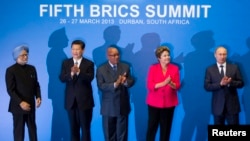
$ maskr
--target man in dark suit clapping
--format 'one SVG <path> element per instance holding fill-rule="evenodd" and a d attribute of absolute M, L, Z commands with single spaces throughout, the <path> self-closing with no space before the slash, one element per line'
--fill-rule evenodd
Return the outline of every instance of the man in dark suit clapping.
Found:
<path fill-rule="evenodd" d="M 215 53 L 214 53 L 217 63 L 207 68 L 205 76 L 205 79 L 204 86 L 207 91 L 211 91 L 213 95 L 212 98 L 212 113 L 214 116 L 214 124 L 217 125 L 225 125 L 225 121 L 226 122 L 230 125 L 238 125 L 239 123 L 239 118 L 240 106 L 237 88 L 241 88 L 245 85 L 244 84 L 239 68 L 234 64 L 231 64 L 226 61 L 227 57 L 227 51 L 225 47 L 221 46 L 219 46 L 215 51 Z"/>
<path fill-rule="evenodd" d="M 93 109 L 94 105 L 93 92 L 91 83 L 94 77 L 94 63 L 87 59 L 82 56 L 85 48 L 85 43 L 80 40 L 76 40 L 72 42 L 71 47 L 72 58 L 68 59 L 63 62 L 60 77 L 61 81 L 66 83 L 65 96 L 65 107 L 68 113 L 70 123 L 71 135 L 71 141 L 90 141 L 91 139 L 90 127 L 91 125 Z M 82 135 L 82 137 L 79 136 Z M 80 131 L 81 128 L 81 133 Z"/>
<path fill-rule="evenodd" d="M 106 54 L 108 61 L 99 67 L 98 66 L 96 75 L 98 87 L 102 93 L 101 106 L 101 110 L 103 125 L 103 130 L 106 141 L 128 141 L 128 116 L 131 110 L 130 106 L 130 102 L 129 89 L 134 84 L 134 80 L 131 75 L 130 70 L 130 65 L 126 64 L 119 61 L 120 57 L 119 51 L 115 45 L 111 45 L 107 50 Z"/>

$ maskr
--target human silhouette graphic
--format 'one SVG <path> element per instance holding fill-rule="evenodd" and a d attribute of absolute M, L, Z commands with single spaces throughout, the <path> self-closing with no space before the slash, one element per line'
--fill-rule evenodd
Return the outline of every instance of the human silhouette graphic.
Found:
<path fill-rule="evenodd" d="M 153 33 L 145 33 L 141 38 L 141 44 L 142 46 L 140 50 L 135 53 L 132 61 L 130 61 L 132 64 L 134 72 L 134 76 L 136 77 L 136 82 L 133 88 L 132 89 L 132 93 L 131 100 L 134 106 L 134 115 L 135 123 L 136 137 L 137 141 L 145 141 L 146 139 L 147 122 L 148 118 L 148 114 L 146 102 L 147 89 L 146 86 L 146 79 L 148 71 L 149 66 L 157 62 L 156 58 L 154 53 L 156 48 L 160 45 L 161 40 L 159 35 L 157 33 L 151 32 Z"/>
<path fill-rule="evenodd" d="M 250 73 L 249 75 L 250 69 L 249 65 L 250 55 L 250 37 L 248 37 L 246 41 L 246 46 L 247 44 L 248 49 L 247 53 L 242 56 L 241 59 L 242 64 L 243 68 L 240 69 L 243 71 L 243 75 L 245 83 L 243 94 L 243 100 L 242 98 L 245 114 L 246 124 L 250 124 L 250 102 L 249 104 L 250 97 L 249 92 L 250 94 Z"/>
<path fill-rule="evenodd" d="M 180 141 L 188 141 L 192 140 L 193 135 L 196 131 L 196 135 L 194 138 L 195 141 L 206 141 L 207 137 L 207 126 L 209 122 L 211 110 L 210 106 L 211 102 L 211 94 L 205 91 L 204 86 L 204 76 L 206 67 L 214 63 L 214 54 L 209 50 L 215 46 L 215 42 L 213 38 L 213 32 L 209 30 L 205 31 L 201 31 L 193 35 L 191 39 L 191 43 L 195 50 L 187 54 L 184 58 L 184 76 L 182 84 L 181 92 L 181 96 L 184 110 L 185 114 L 182 123 L 180 138 Z"/>
<path fill-rule="evenodd" d="M 242 73 L 243 78 L 245 83 L 244 88 L 242 92 L 242 102 L 243 106 L 242 109 L 245 113 L 245 124 L 250 124 L 250 102 L 249 104 L 250 97 L 249 92 L 250 94 L 250 73 L 249 75 L 250 69 L 249 65 L 250 55 L 250 37 L 247 37 L 246 41 L 246 45 L 248 49 L 247 52 L 242 55 L 243 56 L 236 55 L 232 57 L 231 57 L 234 62 L 239 66 Z"/>
<path fill-rule="evenodd" d="M 48 43 L 48 48 L 49 46 L 50 50 L 48 53 L 46 62 L 47 66 L 47 71 L 49 76 L 48 89 L 48 98 L 51 99 L 53 108 L 52 118 L 51 137 L 51 141 L 69 141 L 69 122 L 66 110 L 64 108 L 64 85 L 59 79 L 59 73 L 60 75 L 62 61 L 67 58 L 66 54 L 65 54 L 63 49 L 67 47 L 68 45 L 68 38 L 65 32 L 65 28 L 61 28 L 57 30 L 56 30 L 50 35 Z"/>

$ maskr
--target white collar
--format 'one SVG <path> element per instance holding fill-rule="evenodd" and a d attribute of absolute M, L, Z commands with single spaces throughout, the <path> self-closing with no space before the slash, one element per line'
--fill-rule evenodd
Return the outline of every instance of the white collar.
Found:
<path fill-rule="evenodd" d="M 225 68 L 226 66 L 226 62 L 222 64 L 219 64 L 217 61 L 217 65 L 219 69 L 221 65 L 222 66 Z"/>
<path fill-rule="evenodd" d="M 81 57 L 80 59 L 76 60 L 77 59 L 73 59 L 75 65 L 77 63 L 78 68 L 79 67 L 81 63 L 82 59 Z"/>
<path fill-rule="evenodd" d="M 116 64 L 114 64 L 113 66 L 113 64 L 109 62 L 110 66 L 113 67 L 118 65 Z"/>

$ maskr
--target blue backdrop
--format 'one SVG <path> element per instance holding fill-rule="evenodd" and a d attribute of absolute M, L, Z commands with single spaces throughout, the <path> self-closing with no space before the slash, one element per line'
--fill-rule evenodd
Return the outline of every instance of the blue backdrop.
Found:
<path fill-rule="evenodd" d="M 9 96 L 6 91 L 5 80 L 5 71 L 7 67 L 14 63 L 11 53 L 14 47 L 23 43 L 28 44 L 30 49 L 29 63 L 36 66 L 42 93 L 42 105 L 37 111 L 37 123 L 39 140 L 44 141 L 69 141 L 69 128 L 67 116 L 63 107 L 64 95 L 64 85 L 59 81 L 58 77 L 62 60 L 71 57 L 70 44 L 74 39 L 83 39 L 86 43 L 86 48 L 84 56 L 94 61 L 97 66 L 105 60 L 105 48 L 110 44 L 117 44 L 122 50 L 122 59 L 131 63 L 136 80 L 136 84 L 131 90 L 131 103 L 132 109 L 129 119 L 129 141 L 144 141 L 147 124 L 147 108 L 145 104 L 146 89 L 145 82 L 147 72 L 149 65 L 155 62 L 154 50 L 157 46 L 162 44 L 170 47 L 172 61 L 180 66 L 181 70 L 182 87 L 178 94 L 179 98 L 179 104 L 176 109 L 172 126 L 171 141 L 207 141 L 207 125 L 213 122 L 210 108 L 211 94 L 203 90 L 203 84 L 205 68 L 215 62 L 213 51 L 216 46 L 222 44 L 228 47 L 229 52 L 228 56 L 231 61 L 239 64 L 246 83 L 245 88 L 238 90 L 241 104 L 240 124 L 250 124 L 250 87 L 249 83 L 250 77 L 248 63 L 250 59 L 250 10 L 250 1 L 246 0 L 236 1 L 192 0 L 95 0 L 89 1 L 85 0 L 1 0 L 0 5 L 0 17 L 1 21 L 0 32 L 0 46 L 1 50 L 0 69 L 0 141 L 13 141 L 12 129 L 12 116 L 8 111 Z M 92 141 L 102 141 L 103 137 L 99 102 L 99 93 L 94 78 L 93 83 L 95 103 L 92 125 Z M 28 141 L 27 130 L 25 140 Z"/>

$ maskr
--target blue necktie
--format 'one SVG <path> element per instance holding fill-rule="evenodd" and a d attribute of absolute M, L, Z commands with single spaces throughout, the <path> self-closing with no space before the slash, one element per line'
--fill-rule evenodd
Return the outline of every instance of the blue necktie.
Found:
<path fill-rule="evenodd" d="M 117 66 L 115 65 L 114 64 L 113 69 L 116 73 L 117 69 Z"/>

